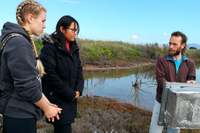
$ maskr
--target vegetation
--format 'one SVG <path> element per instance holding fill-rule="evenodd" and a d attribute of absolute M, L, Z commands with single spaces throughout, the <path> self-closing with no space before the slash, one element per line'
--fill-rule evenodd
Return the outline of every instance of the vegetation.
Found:
<path fill-rule="evenodd" d="M 77 118 L 75 119 L 75 123 L 72 124 L 72 133 L 126 133 L 148 133 L 149 131 L 149 127 L 152 113 L 149 111 L 136 107 L 133 105 L 129 104 L 125 104 L 119 103 L 116 99 L 112 98 L 100 97 L 95 96 L 93 97 L 82 97 L 78 99 L 78 109 Z M 41 120 L 37 123 L 38 129 L 38 133 L 53 133 L 53 129 L 52 125 L 48 124 Z M 199 133 L 200 131 L 199 129 L 189 130 L 182 129 L 180 133 Z M 166 126 L 163 131 L 163 133 L 167 133 L 166 128 Z"/>
<path fill-rule="evenodd" d="M 43 49 L 43 44 L 41 40 L 36 37 L 33 38 L 33 39 L 35 43 L 38 54 L 42 53 L 41 52 L 42 47 Z"/>
<path fill-rule="evenodd" d="M 194 49 L 190 49 L 188 50 L 187 50 L 185 54 L 186 54 L 187 57 L 191 57 L 196 58 L 194 57 L 199 58 L 200 58 L 200 49 L 198 50 Z"/>
<path fill-rule="evenodd" d="M 191 47 L 188 49 L 198 49 L 195 47 Z"/>
<path fill-rule="evenodd" d="M 88 133 L 122 133 L 148 133 L 152 113 L 149 111 L 135 107 L 134 105 L 128 104 L 119 103 L 116 99 L 111 98 L 99 97 L 90 97 L 96 85 L 98 85 L 104 82 L 104 78 L 109 76 L 106 71 L 102 74 L 101 72 L 98 82 L 93 84 L 92 88 L 88 88 L 84 90 L 88 90 L 86 97 L 82 97 L 78 99 L 78 110 L 77 117 L 74 124 L 72 126 L 73 133 L 81 133 L 79 132 Z M 123 66 L 132 65 L 138 62 L 153 62 L 157 60 L 160 56 L 168 54 L 168 45 L 164 45 L 161 47 L 156 43 L 152 43 L 143 45 L 139 44 L 131 44 L 122 42 L 114 41 L 96 41 L 85 39 L 78 39 L 78 43 L 80 50 L 80 55 L 82 62 L 83 66 L 88 65 L 96 65 L 104 67 L 117 66 Z M 44 118 L 37 122 L 38 133 L 42 133 L 44 132 L 49 133 L 53 133 L 53 129 L 52 125 L 45 123 Z M 191 57 L 197 59 L 200 57 L 200 51 L 195 49 L 190 49 L 185 53 L 187 57 Z M 36 38 L 34 38 L 38 52 L 38 54 L 43 46 L 40 40 Z M 196 133 L 200 132 L 200 130 L 181 130 L 181 133 Z M 98 73 L 92 73 L 92 77 L 87 76 L 85 79 L 91 78 L 95 78 Z M 129 69 L 126 74 L 125 72 L 124 75 L 127 75 L 131 73 Z M 166 128 L 165 127 L 163 133 L 167 133 Z M 140 75 L 136 73 L 136 76 L 139 77 Z M 136 72 L 141 70 L 135 69 Z M 137 85 L 133 83 L 134 87 Z M 90 72 L 85 72 L 86 74 Z M 153 74 L 152 72 L 148 74 Z"/>
<path fill-rule="evenodd" d="M 80 48 L 80 53 L 83 64 L 84 65 L 89 64 L 103 66 L 123 66 L 124 64 L 129 65 L 131 65 L 136 62 L 142 62 L 140 61 L 150 62 L 159 57 L 163 52 L 163 48 L 158 47 L 157 43 L 154 44 L 138 45 L 127 43 L 115 41 L 96 41 L 90 40 L 84 39 L 86 40 L 78 39 L 78 44 Z M 154 52 L 157 51 L 159 52 Z M 125 64 L 128 63 L 130 64 Z"/>
<path fill-rule="evenodd" d="M 80 50 L 80 57 L 82 61 L 82 66 L 89 65 L 94 65 L 98 66 L 103 67 L 129 66 L 139 62 L 152 62 L 159 58 L 160 56 L 168 54 L 168 45 L 164 44 L 163 45 L 162 47 L 157 44 L 159 43 L 148 43 L 143 45 L 141 44 L 132 44 L 119 41 L 97 41 L 85 39 L 77 39 Z M 185 53 L 187 57 L 200 58 L 200 50 L 195 49 L 191 48 L 193 49 L 188 49 Z M 37 49 L 37 50 L 39 54 L 42 47 L 43 47 L 42 43 L 38 38 L 34 37 L 34 39 Z"/>

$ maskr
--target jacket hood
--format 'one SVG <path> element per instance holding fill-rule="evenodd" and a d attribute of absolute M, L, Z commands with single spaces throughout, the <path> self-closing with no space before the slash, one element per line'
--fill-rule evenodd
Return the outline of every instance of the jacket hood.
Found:
<path fill-rule="evenodd" d="M 52 38 L 49 34 L 45 33 L 42 33 L 40 36 L 40 40 L 42 41 L 43 45 L 47 44 L 48 43 L 54 44 L 61 50 L 65 51 L 66 53 L 66 51 L 63 47 L 61 43 L 60 45 L 60 43 L 56 41 L 55 43 Z M 72 47 L 69 49 L 71 49 L 70 52 L 72 53 L 76 51 L 76 50 L 80 50 L 79 49 L 76 43 L 77 42 L 72 42 Z"/>
<path fill-rule="evenodd" d="M 7 22 L 3 25 L 3 29 L 1 31 L 0 41 L 2 41 L 8 34 L 13 33 L 18 33 L 22 35 L 28 39 L 30 42 L 30 40 L 27 34 L 24 30 L 23 28 L 22 28 L 17 24 L 9 22 Z"/>
<path fill-rule="evenodd" d="M 40 39 L 42 42 L 44 46 L 46 43 L 54 43 L 51 37 L 51 36 L 46 33 L 42 33 L 40 36 Z"/>

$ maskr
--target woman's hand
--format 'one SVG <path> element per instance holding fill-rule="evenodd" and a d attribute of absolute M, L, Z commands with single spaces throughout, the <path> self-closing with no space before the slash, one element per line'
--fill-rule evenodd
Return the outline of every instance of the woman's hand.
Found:
<path fill-rule="evenodd" d="M 76 91 L 76 93 L 75 98 L 71 101 L 73 101 L 79 97 L 80 96 L 80 92 L 78 91 Z"/>
<path fill-rule="evenodd" d="M 76 91 L 76 94 L 75 99 L 79 97 L 80 96 L 80 92 L 78 91 Z"/>
<path fill-rule="evenodd" d="M 54 107 L 57 108 L 59 107 L 55 104 L 51 103 L 49 103 L 49 105 Z"/>
<path fill-rule="evenodd" d="M 54 121 L 54 117 L 56 117 L 59 121 L 59 115 L 57 114 L 60 114 L 62 109 L 60 108 L 58 108 L 58 106 L 49 102 L 49 101 L 44 94 L 42 94 L 42 98 L 38 101 L 34 103 L 36 105 L 41 108 L 45 115 L 48 120 L 50 121 L 51 118 L 53 123 Z"/>
<path fill-rule="evenodd" d="M 49 122 L 52 118 L 52 122 L 54 122 L 54 117 L 56 117 L 58 121 L 59 119 L 59 115 L 57 114 L 61 114 L 61 110 L 63 109 L 57 107 L 53 107 L 55 106 L 53 103 L 51 107 L 50 105 L 48 109 L 44 111 L 44 114 L 48 120 Z"/>

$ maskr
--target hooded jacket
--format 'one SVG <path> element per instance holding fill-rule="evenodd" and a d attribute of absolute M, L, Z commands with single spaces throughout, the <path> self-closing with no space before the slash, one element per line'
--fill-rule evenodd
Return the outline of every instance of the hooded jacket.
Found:
<path fill-rule="evenodd" d="M 74 99 L 76 94 L 76 91 L 79 91 L 81 96 L 83 90 L 84 82 L 81 63 L 79 56 L 79 49 L 75 41 L 74 42 L 70 42 L 70 51 L 68 52 L 63 48 L 61 44 L 57 41 L 54 43 L 52 39 L 49 35 L 45 34 L 40 38 L 43 42 L 44 46 L 41 52 L 40 58 L 44 66 L 44 67 L 46 74 L 42 77 L 43 91 L 44 93 L 50 101 L 50 102 L 55 104 L 59 106 L 58 107 L 62 108 L 61 114 L 59 114 L 60 120 L 55 120 L 54 124 L 68 124 L 73 122 L 76 117 L 77 109 L 77 99 Z"/>
<path fill-rule="evenodd" d="M 1 111 L 9 93 L 14 84 L 14 91 L 7 105 L 4 115 L 14 118 L 31 118 L 40 119 L 43 115 L 41 109 L 34 104 L 35 102 L 39 101 L 42 97 L 42 89 L 41 82 L 38 69 L 36 67 L 36 59 L 28 36 L 26 32 L 18 25 L 13 23 L 8 22 L 5 23 L 1 32 L 0 41 L 2 41 L 8 34 L 13 33 L 18 33 L 24 36 L 22 37 L 14 37 L 9 40 L 4 48 L 1 56 L 0 71 L 0 90 L 4 93 L 0 100 L 0 111 Z"/>
<path fill-rule="evenodd" d="M 156 98 L 159 103 L 161 103 L 161 99 L 163 87 L 163 83 L 166 82 L 186 82 L 189 80 L 196 80 L 196 70 L 195 65 L 193 60 L 186 58 L 186 57 L 183 53 L 182 55 L 182 59 L 181 63 L 179 67 L 177 77 L 176 74 L 176 67 L 172 57 L 169 55 L 163 56 L 158 59 L 156 65 L 156 79 L 158 86 L 157 84 Z"/>

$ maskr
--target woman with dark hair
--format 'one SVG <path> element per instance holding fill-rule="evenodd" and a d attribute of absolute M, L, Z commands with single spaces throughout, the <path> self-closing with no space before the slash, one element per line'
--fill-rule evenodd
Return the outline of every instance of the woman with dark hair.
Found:
<path fill-rule="evenodd" d="M 76 117 L 77 109 L 77 98 L 82 95 L 83 88 L 84 82 L 81 63 L 79 55 L 79 49 L 76 42 L 75 38 L 79 32 L 79 24 L 75 19 L 70 16 L 63 16 L 58 22 L 56 27 L 56 31 L 50 35 L 44 34 L 41 37 L 42 43 L 43 41 L 44 46 L 41 52 L 40 58 L 44 66 L 44 69 L 46 73 L 43 78 L 43 89 L 44 93 L 51 102 L 57 105 L 62 108 L 62 112 L 59 116 L 61 120 L 55 120 L 54 123 L 47 121 L 49 123 L 53 124 L 54 128 L 54 133 L 72 133 L 71 127 L 71 123 L 73 123 Z"/>

